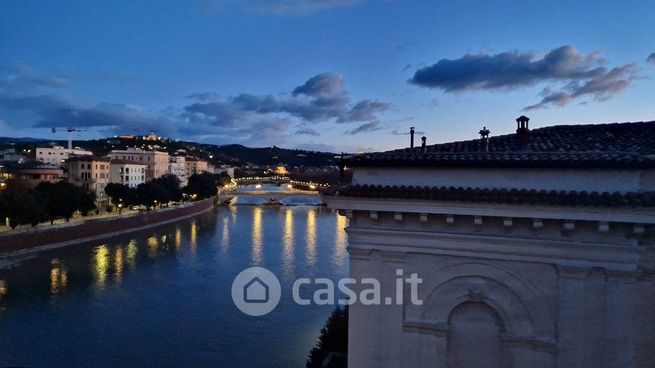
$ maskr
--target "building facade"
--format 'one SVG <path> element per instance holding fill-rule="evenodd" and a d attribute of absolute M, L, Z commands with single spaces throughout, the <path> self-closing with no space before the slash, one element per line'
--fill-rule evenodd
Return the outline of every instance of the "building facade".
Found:
<path fill-rule="evenodd" d="M 182 186 L 186 186 L 188 182 L 186 171 L 186 163 L 185 156 L 179 155 L 172 155 L 169 159 L 169 170 L 170 174 L 176 176 L 180 182 Z"/>
<path fill-rule="evenodd" d="M 54 146 L 50 147 L 36 147 L 36 160 L 45 163 L 53 165 L 63 165 L 70 155 L 82 156 L 83 155 L 92 155 L 93 153 L 89 151 L 77 148 L 70 150 L 66 148 L 59 146 Z"/>
<path fill-rule="evenodd" d="M 169 156 L 167 152 L 151 150 L 143 150 L 139 148 L 129 148 L 126 150 L 114 150 L 109 153 L 110 158 L 147 164 L 145 180 L 148 181 L 169 174 Z"/>
<path fill-rule="evenodd" d="M 402 304 L 363 305 L 360 301 L 349 308 L 349 367 L 465 367 L 470 368 L 549 367 L 652 367 L 655 348 L 655 218 L 655 123 L 610 124 L 548 127 L 530 131 L 527 118 L 520 117 L 517 134 L 353 156 L 343 162 L 353 173 L 352 183 L 328 192 L 323 200 L 349 218 L 350 278 L 374 278 L 380 281 L 383 296 L 397 296 L 397 279 L 415 274 L 423 280 L 418 289 L 418 302 L 413 303 L 408 288 L 400 292 Z"/>
<path fill-rule="evenodd" d="M 68 159 L 66 163 L 67 173 L 67 181 L 73 184 L 84 188 L 96 194 L 96 199 L 101 200 L 107 197 L 104 190 L 106 186 L 110 181 L 110 160 L 106 158 L 89 155 L 82 156 L 73 156 Z"/>
<path fill-rule="evenodd" d="M 2 187 L 22 189 L 29 189 L 34 188 L 42 181 L 54 183 L 63 179 L 63 169 L 57 165 L 51 165 L 38 162 L 27 162 L 20 164 L 11 164 L 3 165 L 0 174 L 0 178 L 4 184 Z"/>
<path fill-rule="evenodd" d="M 194 157 L 186 157 L 185 166 L 186 164 L 186 174 L 187 178 L 194 174 L 198 174 L 208 172 L 209 168 L 208 162 Z"/>
<path fill-rule="evenodd" d="M 111 160 L 110 181 L 114 183 L 126 185 L 132 188 L 136 188 L 138 185 L 146 182 L 147 165 L 143 163 L 118 159 Z"/>

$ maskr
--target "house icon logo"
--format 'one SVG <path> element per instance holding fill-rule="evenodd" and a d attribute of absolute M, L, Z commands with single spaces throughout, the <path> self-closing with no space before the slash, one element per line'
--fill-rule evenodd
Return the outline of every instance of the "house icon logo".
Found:
<path fill-rule="evenodd" d="M 234 304 L 240 311 L 251 316 L 262 316 L 269 313 L 276 307 L 280 300 L 281 294 L 281 286 L 279 280 L 273 273 L 266 269 L 261 267 L 252 267 L 243 271 L 237 275 L 233 282 L 231 291 Z"/>
<path fill-rule="evenodd" d="M 244 286 L 244 300 L 248 303 L 267 303 L 269 299 L 269 286 L 265 283 L 258 277 L 255 277 L 249 282 Z"/>

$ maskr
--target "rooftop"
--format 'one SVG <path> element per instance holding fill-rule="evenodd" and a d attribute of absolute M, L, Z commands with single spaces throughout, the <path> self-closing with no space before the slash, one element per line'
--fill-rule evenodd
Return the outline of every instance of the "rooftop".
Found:
<path fill-rule="evenodd" d="M 552 126 L 531 130 L 527 143 L 522 144 L 515 134 L 491 136 L 487 145 L 485 139 L 477 139 L 431 145 L 420 147 L 397 149 L 391 151 L 350 156 L 344 160 L 347 166 L 396 166 L 471 167 L 539 167 L 604 168 L 655 168 L 655 121 L 646 122 Z"/>

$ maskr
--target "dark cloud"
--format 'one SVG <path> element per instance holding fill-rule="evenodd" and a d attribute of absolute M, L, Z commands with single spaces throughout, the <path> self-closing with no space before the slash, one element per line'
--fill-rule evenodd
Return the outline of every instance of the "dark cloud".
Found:
<path fill-rule="evenodd" d="M 24 66 L 16 66 L 14 67 L 4 67 L 0 68 L 0 72 L 2 75 L 0 78 L 0 91 L 5 91 L 11 93 L 28 93 L 43 88 L 52 89 L 56 89 L 68 87 L 69 83 L 67 79 L 59 77 L 43 75 L 37 73 L 31 68 Z"/>
<path fill-rule="evenodd" d="M 300 128 L 302 129 L 298 129 L 295 133 L 297 135 L 304 135 L 319 136 L 320 134 L 315 129 L 309 128 Z"/>
<path fill-rule="evenodd" d="M 202 92 L 200 93 L 195 93 L 187 96 L 187 98 L 195 99 L 203 102 L 208 101 L 216 100 L 220 97 L 218 94 L 211 92 Z"/>
<path fill-rule="evenodd" d="M 652 53 L 647 57 L 646 61 L 651 64 L 654 64 L 655 66 L 655 52 L 653 53 Z"/>
<path fill-rule="evenodd" d="M 314 97 L 328 97 L 342 94 L 345 83 L 342 76 L 335 73 L 328 73 L 330 72 L 316 75 L 308 80 L 302 85 L 295 88 L 292 93 L 295 96 L 301 94 Z"/>
<path fill-rule="evenodd" d="M 374 122 L 370 122 L 362 124 L 356 128 L 348 131 L 344 132 L 344 134 L 349 135 L 354 135 L 367 132 L 371 132 L 383 129 L 378 121 L 372 121 Z"/>
<path fill-rule="evenodd" d="M 362 100 L 356 104 L 349 110 L 344 114 L 341 115 L 337 120 L 338 123 L 350 122 L 367 121 L 375 120 L 378 113 L 386 110 L 390 108 L 392 104 L 384 102 L 367 100 Z"/>
<path fill-rule="evenodd" d="M 571 82 L 559 91 L 544 90 L 542 100 L 538 103 L 527 107 L 523 110 L 530 110 L 548 107 L 549 105 L 564 106 L 577 98 L 590 97 L 596 101 L 605 101 L 610 99 L 630 86 L 637 77 L 637 66 L 634 64 L 628 64 L 596 75 L 588 80 Z"/>
<path fill-rule="evenodd" d="M 609 70 L 604 65 L 605 61 L 598 52 L 585 55 L 572 46 L 563 46 L 546 53 L 542 58 L 532 52 L 525 53 L 507 52 L 492 55 L 486 54 L 468 54 L 458 59 L 443 59 L 432 65 L 417 70 L 409 82 L 422 87 L 439 89 L 449 93 L 458 93 L 481 90 L 510 90 L 532 86 L 543 82 L 567 84 L 563 89 L 546 95 L 541 102 L 528 108 L 544 107 L 550 104 L 562 106 L 583 95 L 591 95 L 595 100 L 602 101 L 612 97 L 629 86 L 635 78 L 636 70 L 633 64 L 629 64 Z"/>

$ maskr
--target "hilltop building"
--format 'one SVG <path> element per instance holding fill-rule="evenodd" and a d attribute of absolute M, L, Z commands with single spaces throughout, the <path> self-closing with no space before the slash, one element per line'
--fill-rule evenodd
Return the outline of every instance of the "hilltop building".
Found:
<path fill-rule="evenodd" d="M 126 185 L 135 189 L 138 185 L 146 182 L 146 174 L 148 165 L 144 163 L 119 159 L 112 159 L 110 167 L 110 182 L 120 184 Z"/>
<path fill-rule="evenodd" d="M 125 150 L 113 150 L 109 153 L 110 159 L 119 159 L 121 160 L 142 163 L 147 165 L 145 180 L 148 181 L 169 174 L 169 156 L 167 152 L 152 150 L 143 150 L 139 148 L 129 148 Z"/>
<path fill-rule="evenodd" d="M 87 155 L 94 155 L 91 151 L 84 150 L 78 147 L 70 150 L 61 146 L 54 146 L 50 147 L 36 147 L 36 160 L 47 164 L 56 165 L 63 165 L 68 158 L 72 155 L 78 156 Z"/>
<path fill-rule="evenodd" d="M 398 268 L 406 277 L 415 272 L 423 281 L 418 290 L 422 305 L 412 304 L 407 287 L 401 295 L 403 305 L 352 305 L 349 310 L 349 362 L 350 367 L 465 367 L 469 368 L 548 367 L 652 367 L 655 354 L 655 171 L 655 122 L 565 126 L 554 126 L 530 130 L 527 117 L 517 118 L 517 133 L 472 140 L 350 156 L 342 162 L 353 174 L 352 183 L 332 190 L 323 197 L 327 204 L 349 218 L 350 277 L 360 280 L 371 276 L 380 281 L 383 296 L 395 296 Z"/>
<path fill-rule="evenodd" d="M 95 193 L 97 199 L 101 200 L 106 197 L 104 190 L 106 186 L 110 181 L 110 160 L 106 158 L 88 155 L 82 156 L 74 156 L 68 159 L 66 163 L 67 173 L 68 171 L 67 181 L 71 183 L 82 187 L 90 191 Z"/>

